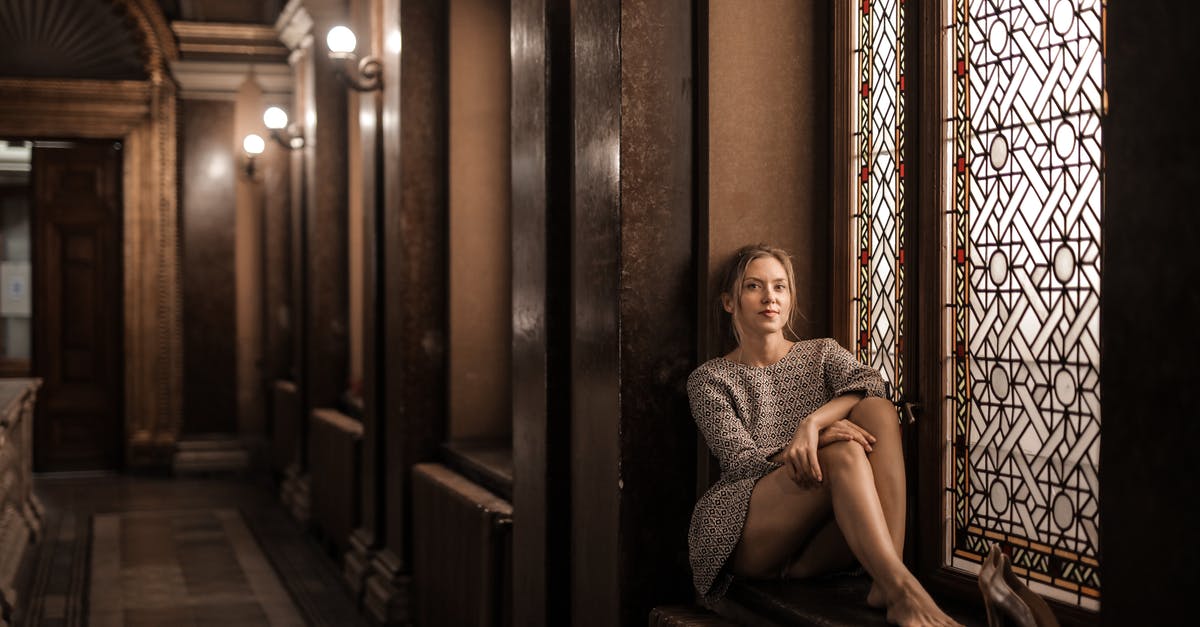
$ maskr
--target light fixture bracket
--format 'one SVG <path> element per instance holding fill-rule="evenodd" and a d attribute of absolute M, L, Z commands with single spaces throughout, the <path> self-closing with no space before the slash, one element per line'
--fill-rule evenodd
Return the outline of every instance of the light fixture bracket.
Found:
<path fill-rule="evenodd" d="M 330 51 L 329 56 L 335 63 L 335 72 L 346 85 L 355 91 L 366 92 L 377 90 L 382 87 L 382 75 L 383 67 L 381 61 L 372 55 L 364 57 L 355 64 L 357 57 L 353 52 L 345 53 L 334 52 Z"/>

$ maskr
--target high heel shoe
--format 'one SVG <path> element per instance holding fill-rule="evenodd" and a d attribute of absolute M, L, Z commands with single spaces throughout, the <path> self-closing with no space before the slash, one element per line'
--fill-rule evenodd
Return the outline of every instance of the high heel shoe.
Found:
<path fill-rule="evenodd" d="M 979 585 L 984 601 L 989 627 L 1004 627 L 1009 624 L 1019 627 L 1038 627 L 1035 617 L 1027 604 L 1006 582 L 1005 569 L 1011 574 L 1007 561 L 997 545 L 993 545 L 989 554 L 984 561 L 979 574 Z"/>
<path fill-rule="evenodd" d="M 1012 571 L 1008 556 L 1000 553 L 1001 566 L 1000 571 L 1003 575 L 1005 582 L 1026 605 L 1032 614 L 1037 627 L 1060 627 L 1059 623 L 1045 600 L 1039 595 L 1028 588 Z"/>

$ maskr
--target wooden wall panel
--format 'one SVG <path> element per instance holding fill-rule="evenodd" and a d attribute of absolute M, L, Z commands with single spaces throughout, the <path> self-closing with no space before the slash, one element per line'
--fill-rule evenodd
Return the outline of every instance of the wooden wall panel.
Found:
<path fill-rule="evenodd" d="M 234 102 L 184 99 L 180 104 L 181 128 L 180 142 L 183 179 L 180 198 L 184 345 L 184 410 L 182 430 L 185 434 L 233 433 L 237 431 L 236 375 L 235 272 L 234 262 L 236 213 L 235 194 L 235 177 L 239 175 L 240 161 L 234 151 Z"/>

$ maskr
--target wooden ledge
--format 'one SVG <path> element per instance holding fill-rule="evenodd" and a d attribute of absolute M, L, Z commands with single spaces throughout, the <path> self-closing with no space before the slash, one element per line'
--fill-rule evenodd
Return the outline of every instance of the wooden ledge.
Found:
<path fill-rule="evenodd" d="M 867 606 L 865 600 L 871 584 L 867 575 L 840 575 L 803 580 L 779 581 L 747 580 L 734 580 L 726 597 L 713 609 L 727 618 L 746 625 L 808 625 L 826 627 L 883 627 L 888 624 L 884 612 Z M 958 621 L 969 627 L 986 627 L 986 619 L 978 609 L 943 603 L 942 608 Z"/>
<path fill-rule="evenodd" d="M 511 440 L 507 439 L 501 440 L 487 439 L 489 440 L 458 440 L 445 443 L 441 446 L 446 465 L 501 497 L 511 502 L 512 498 L 513 470 L 513 458 Z"/>

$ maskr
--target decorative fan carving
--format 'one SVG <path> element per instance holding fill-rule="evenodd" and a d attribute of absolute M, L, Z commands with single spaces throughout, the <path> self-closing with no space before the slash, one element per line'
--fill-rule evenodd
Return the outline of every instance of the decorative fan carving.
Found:
<path fill-rule="evenodd" d="M 0 76 L 32 78 L 53 78 L 143 80 L 147 78 L 146 65 L 147 54 L 143 35 L 122 4 L 108 0 L 0 0 L 0 40 L 5 42 L 0 48 Z"/>

